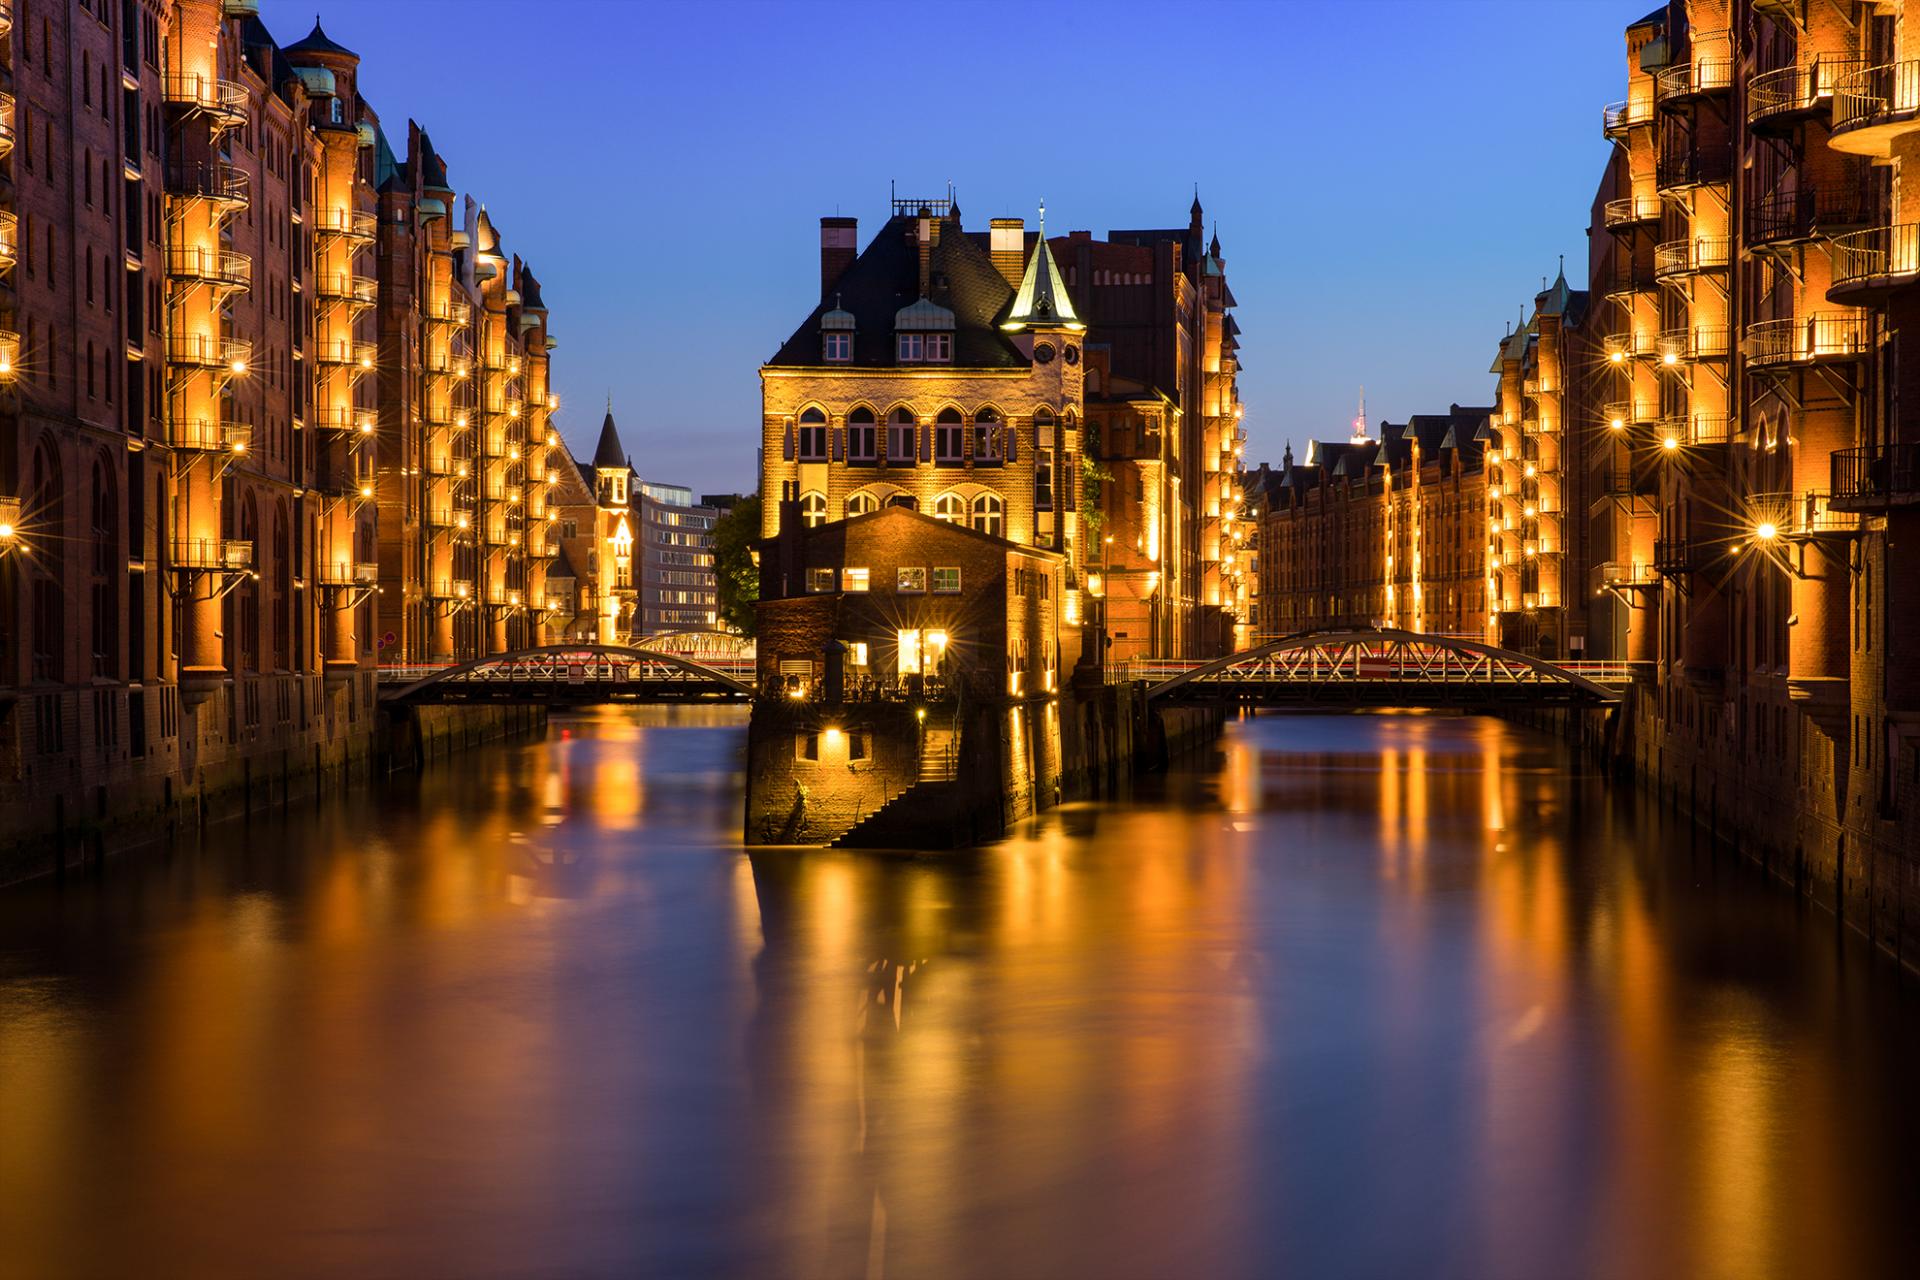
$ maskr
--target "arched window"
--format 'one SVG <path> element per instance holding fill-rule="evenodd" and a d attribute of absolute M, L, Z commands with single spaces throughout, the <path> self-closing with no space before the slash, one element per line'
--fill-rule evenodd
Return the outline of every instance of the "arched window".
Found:
<path fill-rule="evenodd" d="M 850 462 L 869 463 L 877 459 L 877 426 L 873 410 L 860 406 L 850 412 L 847 419 L 847 457 Z"/>
<path fill-rule="evenodd" d="M 942 409 L 936 419 L 934 441 L 935 463 L 941 465 L 959 465 L 963 460 L 963 421 L 959 412 L 952 408 Z"/>
<path fill-rule="evenodd" d="M 65 553 L 64 506 L 60 465 L 49 441 L 42 440 L 35 453 L 31 507 L 22 520 L 35 552 L 27 561 L 34 568 L 31 592 L 32 633 L 31 650 L 33 680 L 63 679 L 64 613 L 60 579 L 61 563 Z"/>
<path fill-rule="evenodd" d="M 1041 448 L 1052 447 L 1055 443 L 1055 433 L 1056 419 L 1054 414 L 1048 407 L 1042 406 L 1035 411 L 1034 421 L 1037 445 Z"/>
<path fill-rule="evenodd" d="M 828 435 L 827 420 L 823 411 L 816 407 L 808 407 L 799 417 L 799 451 L 798 456 L 801 461 L 826 461 Z"/>
<path fill-rule="evenodd" d="M 972 527 L 976 531 L 999 537 L 1004 536 L 1004 506 L 1001 498 L 997 495 L 989 493 L 977 496 L 972 503 Z"/>
<path fill-rule="evenodd" d="M 911 408 L 900 406 L 891 411 L 888 420 L 886 459 L 890 465 L 914 465 L 916 449 L 917 420 Z"/>
<path fill-rule="evenodd" d="M 983 408 L 975 414 L 973 453 L 976 463 L 993 463 L 1002 460 L 1002 421 L 997 409 Z"/>
<path fill-rule="evenodd" d="M 852 517 L 869 514 L 878 510 L 878 502 L 873 493 L 862 491 L 851 495 L 846 499 L 845 508 L 847 517 Z"/>
<path fill-rule="evenodd" d="M 117 674 L 119 603 L 117 589 L 117 564 L 124 564 L 124 557 L 117 552 L 117 501 L 111 466 L 104 456 L 96 459 L 93 466 L 91 512 L 91 629 L 92 673 L 95 677 L 110 678 Z"/>
<path fill-rule="evenodd" d="M 810 491 L 802 496 L 800 509 L 803 526 L 807 528 L 813 528 L 824 524 L 827 519 L 827 506 L 825 496 L 817 492 Z"/>
<path fill-rule="evenodd" d="M 912 495 L 904 493 L 895 493 L 889 497 L 886 506 L 895 507 L 911 510 L 918 510 L 917 498 Z"/>
<path fill-rule="evenodd" d="M 965 502 L 957 495 L 948 492 L 935 498 L 931 514 L 937 519 L 963 525 L 965 519 Z"/>

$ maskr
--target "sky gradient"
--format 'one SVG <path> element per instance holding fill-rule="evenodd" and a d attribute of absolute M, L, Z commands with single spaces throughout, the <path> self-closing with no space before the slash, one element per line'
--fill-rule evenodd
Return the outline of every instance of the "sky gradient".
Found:
<path fill-rule="evenodd" d="M 857 215 L 863 246 L 885 218 L 890 180 L 905 194 L 939 193 L 954 182 L 969 230 L 1047 205 L 1049 231 L 1184 225 L 1195 182 L 1219 235 L 1239 306 L 1250 465 L 1345 431 L 1363 383 L 1371 421 L 1488 400 L 1495 344 L 1563 255 L 1576 286 L 1585 278 L 1587 211 L 1607 155 L 1599 111 L 1625 84 L 1624 28 L 1650 0 L 1354 0 L 1252 4 L 652 4 L 603 0 L 323 0 L 326 32 L 361 56 L 361 85 L 399 152 L 411 116 L 431 133 L 457 191 L 473 193 L 540 278 L 551 316 L 561 428 L 577 454 L 590 455 L 608 393 L 637 468 L 647 480 L 716 491 L 754 488 L 759 368 L 817 301 L 819 216 Z M 263 0 L 261 17 L 284 45 L 310 30 L 314 0 Z"/>

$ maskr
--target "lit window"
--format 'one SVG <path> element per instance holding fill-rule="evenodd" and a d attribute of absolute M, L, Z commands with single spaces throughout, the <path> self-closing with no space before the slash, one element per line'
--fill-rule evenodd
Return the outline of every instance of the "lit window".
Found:
<path fill-rule="evenodd" d="M 924 360 L 933 363 L 947 363 L 951 362 L 952 342 L 952 335 L 948 333 L 933 333 L 925 335 Z"/>
<path fill-rule="evenodd" d="M 927 589 L 927 570 L 923 567 L 902 567 L 897 570 L 896 590 L 901 593 L 925 593 Z"/>
<path fill-rule="evenodd" d="M 935 567 L 932 571 L 932 591 L 937 594 L 958 594 L 961 589 L 961 569 L 957 567 Z"/>
<path fill-rule="evenodd" d="M 852 359 L 851 332 L 843 331 L 830 331 L 824 334 L 824 357 L 827 362 L 848 362 Z"/>
<path fill-rule="evenodd" d="M 900 363 L 916 363 L 923 362 L 925 358 L 925 335 L 917 333 L 903 333 L 897 335 L 897 358 Z"/>
<path fill-rule="evenodd" d="M 869 664 L 869 646 L 867 642 L 849 642 L 847 660 L 849 665 L 865 669 Z"/>
<path fill-rule="evenodd" d="M 1004 527 L 1004 506 L 1000 497 L 993 494 L 983 494 L 975 498 L 972 509 L 972 526 L 974 530 L 997 537 L 1002 536 Z"/>
<path fill-rule="evenodd" d="M 830 593 L 836 591 L 836 570 L 830 568 L 808 568 L 807 573 L 807 590 L 812 593 Z"/>
<path fill-rule="evenodd" d="M 954 523 L 965 523 L 965 504 L 959 496 L 950 493 L 941 495 L 935 499 L 932 510 L 932 515 L 936 519 Z"/>
<path fill-rule="evenodd" d="M 1053 451 L 1049 448 L 1040 448 L 1036 455 L 1035 478 L 1035 505 L 1038 510 L 1051 510 L 1053 506 Z"/>
<path fill-rule="evenodd" d="M 887 449 L 886 458 L 891 465 L 911 465 L 915 462 L 917 426 L 917 421 L 910 408 L 900 407 L 892 411 L 888 420 Z"/>
<path fill-rule="evenodd" d="M 973 454 L 975 461 L 988 463 L 1001 461 L 1001 427 L 998 413 L 992 409 L 981 409 L 975 417 Z"/>
<path fill-rule="evenodd" d="M 871 462 L 877 459 L 877 427 L 874 414 L 871 409 L 857 408 L 847 416 L 847 455 L 850 462 Z"/>
<path fill-rule="evenodd" d="M 809 408 L 800 416 L 799 441 L 799 457 L 801 461 L 826 461 L 828 432 L 825 415 L 818 408 Z"/>
<path fill-rule="evenodd" d="M 801 503 L 801 514 L 804 527 L 812 528 L 825 524 L 827 517 L 826 501 L 823 495 L 817 492 L 809 492 L 803 496 Z"/>
<path fill-rule="evenodd" d="M 847 517 L 851 517 L 868 514 L 878 509 L 878 502 L 874 495 L 863 491 L 850 495 L 846 501 L 845 508 Z"/>
<path fill-rule="evenodd" d="M 849 567 L 843 570 L 843 589 L 848 592 L 868 592 L 870 585 L 870 570 L 865 567 Z"/>

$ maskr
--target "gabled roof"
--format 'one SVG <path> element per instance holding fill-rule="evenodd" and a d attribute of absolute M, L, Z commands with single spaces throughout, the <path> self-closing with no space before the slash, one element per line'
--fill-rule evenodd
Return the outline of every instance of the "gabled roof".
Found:
<path fill-rule="evenodd" d="M 904 215 L 889 219 L 850 267 L 832 284 L 832 295 L 821 300 L 768 362 L 769 366 L 817 367 L 823 364 L 821 321 L 830 310 L 854 317 L 853 367 L 893 367 L 898 363 L 894 334 L 896 314 L 921 298 L 916 218 Z M 948 221 L 930 252 L 928 298 L 954 313 L 953 367 L 1019 368 L 1028 362 L 997 327 L 997 320 L 1007 307 L 1014 291 L 993 264 L 986 248 Z"/>
<path fill-rule="evenodd" d="M 605 416 L 592 463 L 595 469 L 618 469 L 628 466 L 628 455 L 622 444 L 609 406 Z"/>
<path fill-rule="evenodd" d="M 979 531 L 961 523 L 939 519 L 913 508 L 885 505 L 875 511 L 809 527 L 803 526 L 796 531 L 804 540 L 831 534 L 843 528 L 884 520 L 918 521 L 929 530 L 974 540 L 984 544 L 1050 559 L 1063 559 L 1062 553 L 1046 547 L 1018 542 Z M 782 534 L 756 541 L 755 545 L 764 547 L 775 543 Z"/>
<path fill-rule="evenodd" d="M 1078 329 L 1084 327 L 1077 315 L 1045 236 L 1043 227 L 1036 240 L 1034 249 L 1006 320 L 1000 325 L 1005 330 L 1018 331 L 1037 324 L 1055 325 Z"/>

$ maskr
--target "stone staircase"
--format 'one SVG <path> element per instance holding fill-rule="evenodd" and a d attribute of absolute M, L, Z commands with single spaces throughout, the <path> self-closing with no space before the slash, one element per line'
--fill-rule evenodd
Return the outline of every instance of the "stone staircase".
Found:
<path fill-rule="evenodd" d="M 924 733 L 916 782 L 892 794 L 881 806 L 831 842 L 833 847 L 864 848 L 910 848 L 953 847 L 963 842 L 951 831 L 951 821 L 941 822 L 940 817 L 951 814 L 959 792 L 957 759 L 960 738 L 956 727 L 949 724 L 941 726 L 929 725 Z"/>

